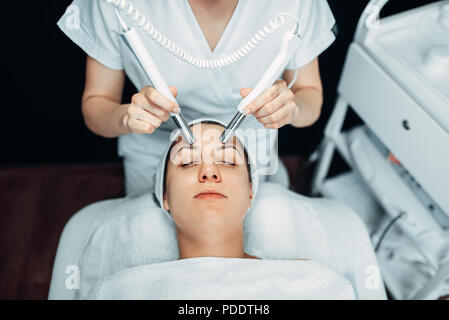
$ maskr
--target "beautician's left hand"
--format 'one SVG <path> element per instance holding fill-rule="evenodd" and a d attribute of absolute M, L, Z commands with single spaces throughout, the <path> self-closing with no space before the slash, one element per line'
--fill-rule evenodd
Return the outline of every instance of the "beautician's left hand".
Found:
<path fill-rule="evenodd" d="M 277 129 L 291 123 L 299 111 L 298 107 L 295 101 L 295 96 L 291 89 L 288 88 L 286 80 L 277 80 L 274 85 L 269 88 L 265 91 L 257 98 L 244 108 L 248 111 L 248 115 L 253 114 L 257 119 L 261 123 L 268 129 Z M 247 96 L 250 93 L 252 89 L 244 88 L 239 92 L 243 98 Z"/>

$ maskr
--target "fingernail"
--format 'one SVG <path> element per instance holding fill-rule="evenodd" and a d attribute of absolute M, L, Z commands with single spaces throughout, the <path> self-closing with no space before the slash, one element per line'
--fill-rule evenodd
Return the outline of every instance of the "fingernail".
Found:
<path fill-rule="evenodd" d="M 174 113 L 179 113 L 180 112 L 180 108 L 179 107 L 175 107 L 174 109 Z"/>
<path fill-rule="evenodd" d="M 250 110 L 248 109 L 244 109 L 243 112 L 245 115 L 249 115 L 250 114 Z"/>

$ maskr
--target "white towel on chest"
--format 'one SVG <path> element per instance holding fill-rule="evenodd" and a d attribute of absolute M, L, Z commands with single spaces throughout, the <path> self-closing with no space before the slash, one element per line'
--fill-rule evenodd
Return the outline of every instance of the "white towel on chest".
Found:
<path fill-rule="evenodd" d="M 258 300 L 267 299 L 273 300 L 280 299 L 312 299 L 337 300 L 351 299 L 355 297 L 352 285 L 342 276 L 325 265 L 314 261 L 284 261 L 224 258 L 202 257 L 165 262 L 126 269 L 106 278 L 93 287 L 85 298 L 90 299 L 204 299 L 210 300 L 221 299 L 234 299 L 239 300 L 254 299 Z"/>

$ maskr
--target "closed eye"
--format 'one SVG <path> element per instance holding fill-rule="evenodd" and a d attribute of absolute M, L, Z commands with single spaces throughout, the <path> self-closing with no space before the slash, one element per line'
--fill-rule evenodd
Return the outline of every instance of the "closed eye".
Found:
<path fill-rule="evenodd" d="M 215 163 L 219 164 L 232 166 L 236 166 L 236 163 L 232 162 L 224 161 L 219 161 Z M 182 164 L 181 163 L 181 167 L 185 168 L 186 167 L 197 165 L 200 163 L 198 162 L 190 162 Z"/>
<path fill-rule="evenodd" d="M 237 164 L 233 162 L 224 161 L 220 161 L 216 163 L 221 164 L 222 164 L 234 166 Z"/>
<path fill-rule="evenodd" d="M 190 162 L 182 164 L 181 163 L 181 167 L 187 167 L 199 164 L 199 162 Z"/>

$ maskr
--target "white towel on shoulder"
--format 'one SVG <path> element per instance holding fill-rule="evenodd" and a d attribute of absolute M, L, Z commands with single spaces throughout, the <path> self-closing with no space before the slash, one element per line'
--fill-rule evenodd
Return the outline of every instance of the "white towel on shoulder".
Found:
<path fill-rule="evenodd" d="M 194 299 L 213 300 L 218 299 L 255 300 L 302 299 L 344 300 L 355 298 L 353 287 L 350 282 L 324 264 L 309 260 L 287 261 L 263 260 L 230 258 L 200 257 L 147 265 L 125 269 L 110 276 L 97 283 L 89 292 L 87 296 L 80 298 L 95 299 L 182 299 L 189 300 Z"/>

